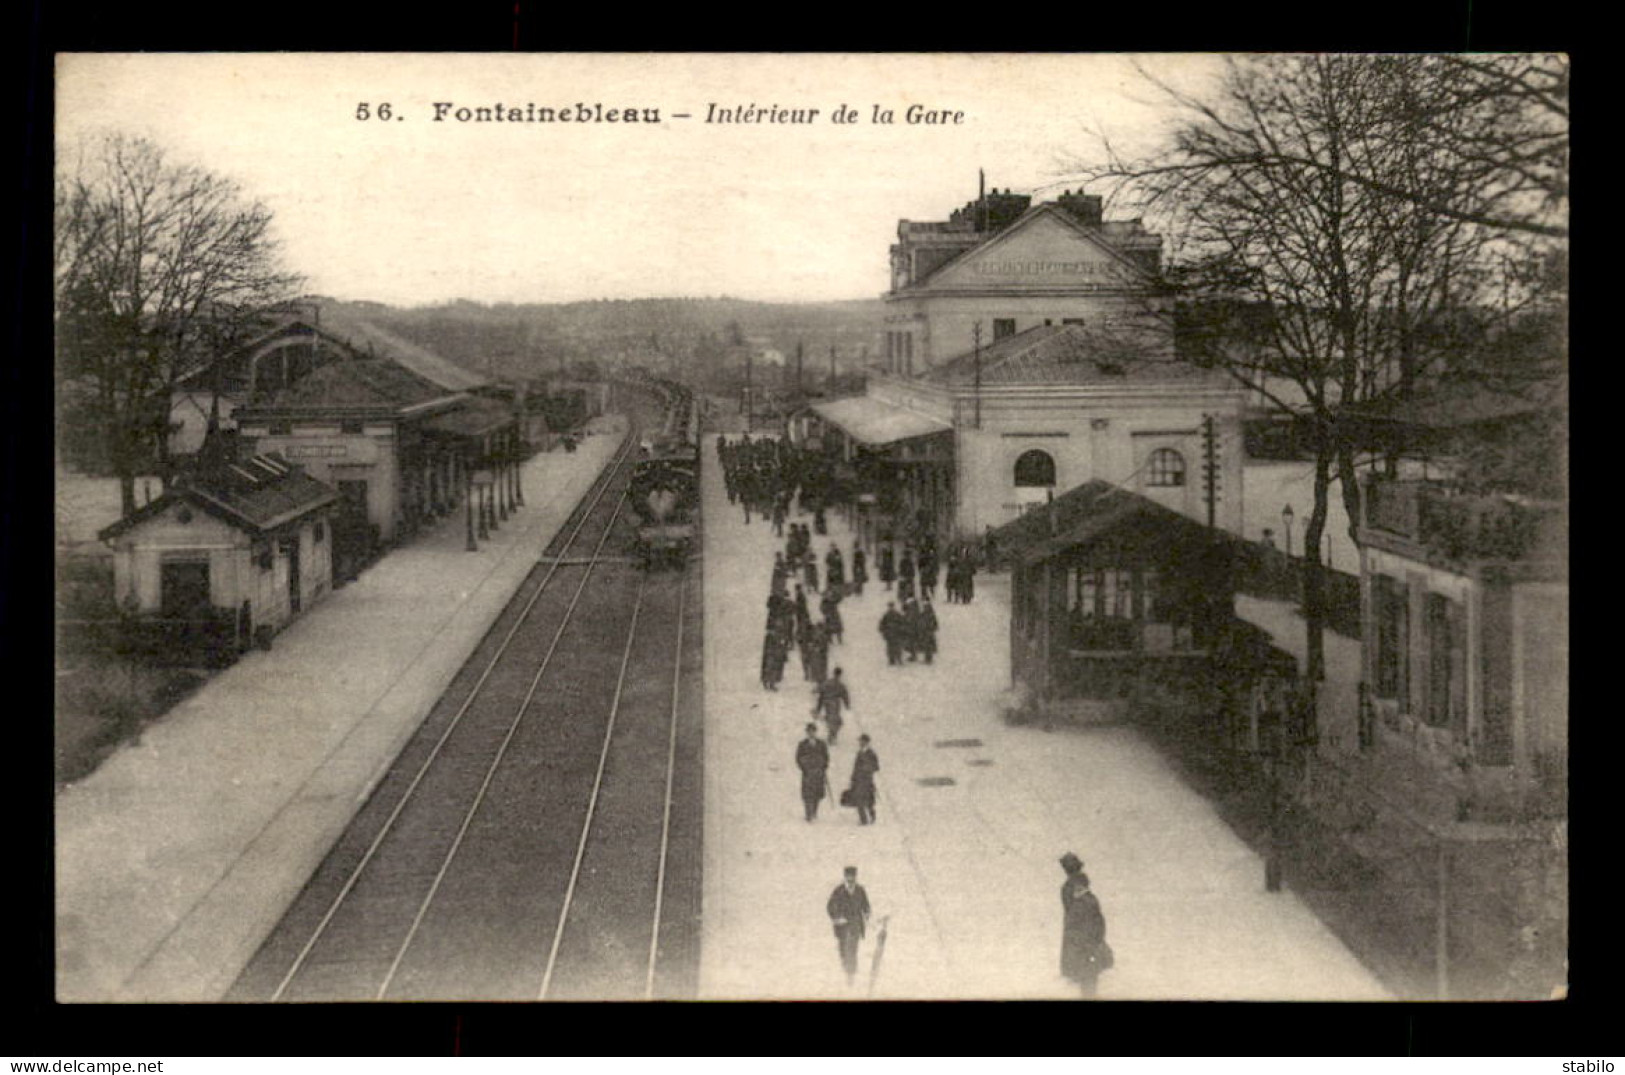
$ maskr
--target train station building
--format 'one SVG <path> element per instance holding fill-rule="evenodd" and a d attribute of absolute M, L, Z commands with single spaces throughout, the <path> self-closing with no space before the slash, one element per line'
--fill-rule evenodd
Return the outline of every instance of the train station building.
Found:
<path fill-rule="evenodd" d="M 882 500 L 901 530 L 975 539 L 1084 482 L 1104 480 L 1130 489 L 1176 512 L 1205 521 L 1208 509 L 1203 478 L 1212 473 L 1217 526 L 1240 531 L 1245 393 L 1219 371 L 1203 370 L 1177 360 L 1170 297 L 1155 280 L 1162 240 L 1137 221 L 1105 221 L 1099 197 L 1070 192 L 1034 207 L 1029 196 L 995 191 L 938 222 L 901 221 L 892 254 L 892 276 L 881 368 L 871 372 L 864 398 L 816 402 L 819 440 L 851 464 L 860 485 Z"/>
<path fill-rule="evenodd" d="M 505 392 L 485 378 L 362 319 L 323 307 L 279 319 L 261 334 L 195 371 L 180 383 L 172 401 L 173 451 L 179 459 L 197 452 L 211 423 L 238 436 L 243 453 L 275 453 L 337 489 L 341 497 L 334 522 L 334 577 L 346 580 L 384 548 L 409 538 L 428 523 L 462 507 L 469 516 L 470 537 L 487 534 L 524 500 L 517 473 L 530 423 L 521 421 L 527 403 L 521 393 Z"/>

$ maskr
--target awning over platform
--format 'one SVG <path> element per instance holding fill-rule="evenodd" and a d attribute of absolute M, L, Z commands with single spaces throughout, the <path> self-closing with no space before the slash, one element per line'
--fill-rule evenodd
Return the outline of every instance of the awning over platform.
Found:
<path fill-rule="evenodd" d="M 517 423 L 511 405 L 491 399 L 473 397 L 464 400 L 455 408 L 426 420 L 422 425 L 427 432 L 462 438 L 480 438 Z"/>
<path fill-rule="evenodd" d="M 810 408 L 823 419 L 836 426 L 861 443 L 874 446 L 890 444 L 901 440 L 952 431 L 951 423 L 913 412 L 868 396 L 813 402 Z"/>

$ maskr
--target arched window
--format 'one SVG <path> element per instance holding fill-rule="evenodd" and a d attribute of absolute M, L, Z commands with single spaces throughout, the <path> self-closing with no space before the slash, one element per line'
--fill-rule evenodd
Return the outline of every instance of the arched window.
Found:
<path fill-rule="evenodd" d="M 1055 464 L 1053 458 L 1045 451 L 1034 449 L 1024 453 L 1017 459 L 1014 469 L 1014 482 L 1017 487 L 1051 487 L 1055 485 Z"/>
<path fill-rule="evenodd" d="M 1151 453 L 1147 466 L 1147 485 L 1154 487 L 1177 487 L 1186 485 L 1186 465 L 1183 457 L 1179 452 L 1169 448 L 1160 448 Z"/>

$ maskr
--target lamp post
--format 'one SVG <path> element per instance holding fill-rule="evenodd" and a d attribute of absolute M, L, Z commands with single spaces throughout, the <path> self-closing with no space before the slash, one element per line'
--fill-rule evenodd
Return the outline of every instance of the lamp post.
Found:
<path fill-rule="evenodd" d="M 1289 558 L 1292 554 L 1292 529 L 1294 518 L 1294 513 L 1291 505 L 1287 504 L 1282 508 L 1281 515 L 1284 527 L 1285 541 L 1285 552 Z"/>
<path fill-rule="evenodd" d="M 474 520 L 475 492 L 473 482 L 473 472 L 470 460 L 464 459 L 461 467 L 464 484 L 464 494 L 467 522 L 467 532 L 466 551 L 477 551 L 476 534 Z"/>

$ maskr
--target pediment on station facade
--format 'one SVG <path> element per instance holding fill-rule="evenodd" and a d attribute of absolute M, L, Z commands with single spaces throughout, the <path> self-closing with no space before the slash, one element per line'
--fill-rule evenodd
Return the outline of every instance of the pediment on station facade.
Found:
<path fill-rule="evenodd" d="M 1149 281 L 1141 269 L 1089 230 L 1071 220 L 1064 211 L 1045 204 L 1032 211 L 990 241 L 964 253 L 940 269 L 919 287 L 923 291 L 989 288 L 1021 289 L 1142 287 Z"/>

